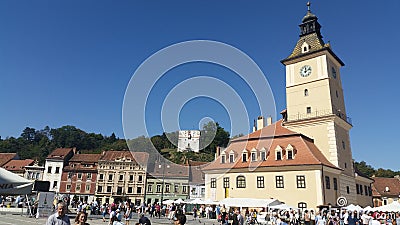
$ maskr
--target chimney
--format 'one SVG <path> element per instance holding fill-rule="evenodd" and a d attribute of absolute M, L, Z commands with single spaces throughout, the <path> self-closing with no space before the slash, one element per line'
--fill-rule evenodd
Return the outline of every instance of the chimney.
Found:
<path fill-rule="evenodd" d="M 257 119 L 257 128 L 255 129 L 259 130 L 263 128 L 264 126 L 265 128 L 265 120 L 263 116 L 259 116 Z"/>
<path fill-rule="evenodd" d="M 272 117 L 270 116 L 268 116 L 266 120 L 268 120 L 266 122 L 268 123 L 266 125 L 268 126 L 272 124 Z"/>
<path fill-rule="evenodd" d="M 216 147 L 215 159 L 219 157 L 220 155 L 221 147 L 219 146 Z"/>

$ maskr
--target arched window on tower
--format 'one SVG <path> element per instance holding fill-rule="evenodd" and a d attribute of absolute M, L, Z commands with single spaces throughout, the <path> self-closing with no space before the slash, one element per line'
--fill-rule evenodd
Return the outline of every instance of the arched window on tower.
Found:
<path fill-rule="evenodd" d="M 308 89 L 305 89 L 304 92 L 304 96 L 308 96 L 309 94 L 309 93 Z"/>

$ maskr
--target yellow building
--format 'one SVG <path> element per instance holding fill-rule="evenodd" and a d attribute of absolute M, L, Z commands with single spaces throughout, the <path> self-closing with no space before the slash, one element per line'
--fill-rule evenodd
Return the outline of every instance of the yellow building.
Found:
<path fill-rule="evenodd" d="M 337 201 L 339 197 L 347 200 L 348 204 L 352 203 L 363 206 L 372 205 L 371 184 L 373 180 L 354 172 L 350 142 L 349 131 L 352 127 L 351 120 L 346 114 L 340 69 L 344 64 L 334 53 L 329 44 L 324 43 L 320 30 L 321 26 L 318 22 L 318 18 L 308 9 L 300 25 L 300 37 L 292 53 L 285 59 L 281 61 L 286 67 L 286 89 L 287 109 L 281 112 L 283 119 L 266 127 L 258 127 L 258 130 L 246 136 L 233 140 L 229 146 L 222 152 L 217 152 L 217 159 L 204 168 L 206 175 L 206 197 L 218 201 L 228 197 L 243 198 L 276 198 L 290 205 L 300 208 L 312 208 L 322 205 L 338 205 Z M 256 124 L 266 124 L 262 121 Z M 265 120 L 262 116 L 258 120 Z"/>

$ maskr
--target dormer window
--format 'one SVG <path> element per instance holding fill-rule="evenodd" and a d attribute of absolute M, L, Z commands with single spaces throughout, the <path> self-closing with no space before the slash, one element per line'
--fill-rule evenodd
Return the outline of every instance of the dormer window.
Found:
<path fill-rule="evenodd" d="M 226 154 L 223 152 L 221 155 L 221 162 L 223 165 L 226 161 Z"/>
<path fill-rule="evenodd" d="M 247 162 L 248 154 L 247 150 L 245 148 L 242 152 L 242 162 Z"/>
<path fill-rule="evenodd" d="M 229 155 L 229 163 L 234 163 L 234 153 L 232 150 Z"/>
<path fill-rule="evenodd" d="M 282 160 L 282 148 L 278 145 L 275 150 L 275 151 L 276 158 L 274 159 L 278 160 Z"/>
<path fill-rule="evenodd" d="M 293 146 L 289 144 L 286 148 L 287 155 L 287 159 L 290 160 L 294 159 L 295 153 L 294 155 L 294 150 Z"/>
<path fill-rule="evenodd" d="M 266 161 L 266 152 L 265 148 L 262 148 L 260 151 L 260 160 L 262 161 Z"/>
<path fill-rule="evenodd" d="M 251 152 L 251 160 L 252 162 L 257 161 L 257 151 L 254 147 Z"/>
<path fill-rule="evenodd" d="M 309 51 L 310 49 L 310 47 L 308 43 L 306 42 L 304 42 L 301 47 L 302 51 L 302 53 L 305 53 Z"/>

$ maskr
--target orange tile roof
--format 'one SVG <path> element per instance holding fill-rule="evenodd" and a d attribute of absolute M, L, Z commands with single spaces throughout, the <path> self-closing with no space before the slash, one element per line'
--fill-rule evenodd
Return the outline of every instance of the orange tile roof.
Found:
<path fill-rule="evenodd" d="M 2 166 L 9 162 L 9 161 L 13 159 L 17 159 L 18 157 L 17 153 L 0 153 L 0 166 Z"/>
<path fill-rule="evenodd" d="M 11 171 L 19 171 L 24 170 L 25 166 L 30 166 L 34 164 L 34 160 L 30 159 L 27 159 L 23 160 L 11 160 L 2 167 L 5 169 Z"/>
<path fill-rule="evenodd" d="M 376 189 L 375 195 L 373 190 L 373 196 L 382 196 L 385 197 L 394 196 L 398 197 L 400 193 L 400 179 L 398 178 L 391 178 L 377 177 L 373 177 L 374 183 L 372 183 L 372 190 Z M 389 191 L 386 191 L 386 187 L 390 188 L 389 189 Z"/>
<path fill-rule="evenodd" d="M 277 121 L 277 122 L 252 133 L 246 136 L 238 138 L 232 141 L 224 151 L 226 155 L 225 163 L 221 163 L 221 156 L 211 163 L 205 166 L 203 170 L 227 169 L 234 168 L 259 167 L 299 166 L 306 165 L 322 165 L 341 170 L 326 159 L 326 158 L 313 142 L 313 140 L 301 134 L 292 131 L 282 126 L 282 120 Z M 293 159 L 287 159 L 285 148 L 290 144 L 294 150 Z M 275 160 L 275 150 L 279 145 L 282 149 L 282 160 Z M 251 162 L 250 157 L 252 149 L 256 149 L 258 161 Z M 260 153 L 263 148 L 265 149 L 267 158 L 264 162 L 259 159 Z M 228 163 L 230 152 L 234 152 L 235 163 Z M 243 150 L 247 154 L 247 158 L 246 162 L 243 162 L 242 157 Z"/>
<path fill-rule="evenodd" d="M 98 162 L 101 157 L 101 154 L 76 154 L 68 161 L 73 162 Z"/>
<path fill-rule="evenodd" d="M 142 165 L 147 165 L 149 154 L 146 152 L 132 152 L 128 150 L 122 151 L 115 151 L 111 150 L 109 151 L 103 151 L 99 160 L 100 161 L 114 161 L 119 159 L 123 159 L 123 158 L 132 160 L 133 161 L 137 162 Z"/>
<path fill-rule="evenodd" d="M 69 154 L 75 150 L 75 148 L 58 148 L 56 149 L 48 155 L 46 159 L 63 159 Z"/>

